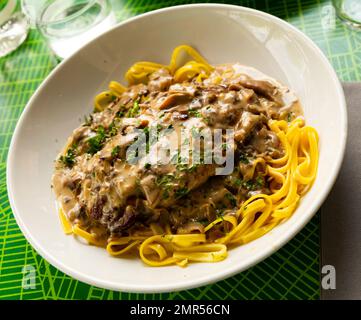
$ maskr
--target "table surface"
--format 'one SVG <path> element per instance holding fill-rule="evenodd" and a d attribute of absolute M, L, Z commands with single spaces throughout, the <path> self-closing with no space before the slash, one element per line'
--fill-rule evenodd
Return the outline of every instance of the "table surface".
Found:
<path fill-rule="evenodd" d="M 48 75 L 58 62 L 36 30 L 32 30 L 24 44 L 16 51 L 7 57 L 0 59 L 0 299 L 319 299 L 320 294 L 319 263 L 319 214 L 289 243 L 269 258 L 250 269 L 226 280 L 207 286 L 186 291 L 158 294 L 136 294 L 115 292 L 94 287 L 75 280 L 56 269 L 38 255 L 25 239 L 15 222 L 9 202 L 6 187 L 6 160 L 11 138 L 18 119 L 30 97 L 43 80 Z M 330 0 L 245 0 L 228 2 L 255 8 L 270 13 L 288 21 L 308 35 L 322 50 L 330 60 L 342 81 L 359 81 L 361 77 L 361 33 L 347 28 L 336 19 Z M 118 20 L 122 21 L 132 16 L 163 7 L 188 3 L 193 1 L 164 0 L 160 1 L 138 0 L 125 1 L 113 0 Z M 35 289 L 22 289 L 23 266 L 31 266 L 35 267 L 36 284 Z"/>

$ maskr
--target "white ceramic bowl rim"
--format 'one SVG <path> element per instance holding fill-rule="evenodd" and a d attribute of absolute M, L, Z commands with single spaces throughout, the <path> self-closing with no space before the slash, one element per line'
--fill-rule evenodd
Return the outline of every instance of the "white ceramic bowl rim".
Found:
<path fill-rule="evenodd" d="M 332 75 L 332 79 L 337 89 L 337 94 L 340 98 L 338 102 L 342 109 L 342 117 L 340 120 L 344 129 L 342 133 L 342 150 L 338 153 L 338 157 L 333 160 L 336 169 L 331 175 L 329 180 L 320 194 L 317 200 L 311 204 L 309 212 L 313 214 L 304 215 L 300 223 L 292 225 L 285 234 L 274 243 L 274 251 L 267 248 L 261 251 L 253 258 L 252 263 L 245 268 L 241 268 L 237 265 L 227 269 L 226 272 L 220 272 L 216 274 L 205 274 L 203 277 L 196 280 L 190 279 L 185 280 L 182 284 L 175 287 L 170 284 L 164 284 L 155 286 L 137 286 L 128 285 L 126 286 L 102 279 L 96 279 L 68 267 L 44 250 L 41 244 L 36 240 L 23 222 L 20 215 L 16 204 L 12 196 L 14 187 L 12 176 L 15 168 L 13 167 L 14 151 L 19 136 L 19 132 L 25 118 L 30 109 L 29 107 L 35 99 L 44 85 L 48 82 L 59 72 L 68 61 L 72 60 L 77 53 L 87 48 L 92 43 L 105 34 L 101 35 L 80 49 L 71 56 L 63 61 L 56 67 L 39 87 L 30 100 L 20 118 L 11 141 L 7 163 L 7 184 L 10 203 L 16 220 L 21 230 L 27 239 L 39 254 L 57 268 L 69 275 L 81 281 L 104 288 L 132 292 L 161 292 L 181 290 L 196 287 L 227 278 L 256 264 L 267 257 L 281 247 L 301 230 L 318 210 L 330 191 L 339 171 L 343 158 L 346 144 L 347 132 L 347 118 L 346 105 L 342 87 L 335 72 L 326 58 L 318 47 L 306 36 L 300 31 L 286 22 L 272 15 L 249 8 L 231 5 L 217 4 L 192 4 L 190 5 L 183 5 L 160 9 L 136 16 L 116 25 L 111 29 L 104 33 L 107 34 L 113 31 L 112 30 L 134 22 L 146 16 L 154 16 L 162 12 L 168 12 L 180 10 L 187 8 L 212 8 L 241 10 L 250 13 L 257 13 L 258 16 L 265 17 L 284 27 L 291 28 L 293 32 L 297 33 L 318 55 L 327 71 Z"/>

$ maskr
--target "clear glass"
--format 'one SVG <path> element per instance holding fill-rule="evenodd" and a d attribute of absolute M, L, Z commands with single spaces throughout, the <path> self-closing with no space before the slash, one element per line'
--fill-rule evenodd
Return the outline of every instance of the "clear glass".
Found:
<path fill-rule="evenodd" d="M 24 42 L 27 36 L 29 28 L 29 24 L 25 15 L 17 10 L 18 6 L 16 0 L 7 0 L 2 6 L 0 12 L 0 57 L 3 57 L 14 51 L 16 49 Z"/>
<path fill-rule="evenodd" d="M 31 28 L 35 29 L 36 27 L 36 22 L 39 15 L 39 14 L 44 6 L 47 2 L 47 0 L 21 0 L 21 9 L 27 18 Z"/>
<path fill-rule="evenodd" d="M 333 4 L 335 8 L 337 16 L 345 23 L 355 28 L 361 29 L 361 0 L 333 0 Z"/>
<path fill-rule="evenodd" d="M 47 1 L 37 19 L 36 24 L 40 31 L 47 40 L 50 47 L 59 58 L 66 58 L 79 48 L 100 34 L 112 27 L 116 22 L 115 16 L 112 11 L 110 1 L 106 0 L 94 0 L 90 1 L 84 0 L 57 0 L 53 1 Z"/>

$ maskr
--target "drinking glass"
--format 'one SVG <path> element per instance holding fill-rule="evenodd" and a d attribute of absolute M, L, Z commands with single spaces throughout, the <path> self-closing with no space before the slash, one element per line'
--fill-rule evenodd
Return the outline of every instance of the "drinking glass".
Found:
<path fill-rule="evenodd" d="M 9 0 L 1 2 L 0 5 L 0 58 L 12 52 L 22 44 L 26 38 L 28 33 L 29 28 L 29 24 L 24 14 L 18 10 L 18 5 L 16 0 Z"/>
<path fill-rule="evenodd" d="M 361 0 L 333 0 L 333 4 L 336 11 L 337 16 L 345 23 L 353 27 L 361 29 Z"/>
<path fill-rule="evenodd" d="M 39 30 L 47 40 L 50 47 L 59 58 L 66 58 L 80 47 L 111 27 L 116 23 L 115 15 L 112 11 L 111 5 L 109 0 L 56 0 L 52 1 L 46 1 L 39 14 L 36 23 Z"/>
<path fill-rule="evenodd" d="M 39 14 L 47 1 L 48 0 L 21 0 L 21 9 L 27 18 L 28 21 L 30 25 L 30 28 L 35 29 L 36 29 L 36 23 Z"/>

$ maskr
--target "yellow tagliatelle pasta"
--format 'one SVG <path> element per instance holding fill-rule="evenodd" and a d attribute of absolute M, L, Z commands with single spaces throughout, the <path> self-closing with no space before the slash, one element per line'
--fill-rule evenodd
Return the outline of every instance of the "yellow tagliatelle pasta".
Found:
<path fill-rule="evenodd" d="M 125 75 L 125 79 L 127 80 L 129 85 L 148 82 L 150 74 L 162 68 L 169 70 L 170 74 L 174 76 L 175 82 L 182 82 L 190 79 L 196 77 L 198 81 L 200 81 L 208 76 L 213 69 L 213 68 L 198 52 L 188 45 L 180 45 L 174 49 L 169 65 L 164 65 L 156 63 L 144 61 L 137 62 L 129 68 Z M 102 92 L 95 97 L 94 102 L 95 110 L 100 111 L 107 107 L 112 100 L 114 96 L 118 96 L 126 90 L 126 88 L 116 81 L 112 81 L 109 85 L 109 90 Z M 182 65 L 178 64 L 183 53 L 186 53 L 192 60 Z"/>
<path fill-rule="evenodd" d="M 257 165 L 262 166 L 262 173 L 269 184 L 270 194 L 257 194 L 244 201 L 236 213 L 226 215 L 216 219 L 204 227 L 204 233 L 192 234 L 172 234 L 170 225 L 162 226 L 153 223 L 149 227 L 153 235 L 147 236 L 129 236 L 104 240 L 98 238 L 91 232 L 86 231 L 77 224 L 72 226 L 61 209 L 59 213 L 65 234 L 73 233 L 85 239 L 91 244 L 99 246 L 106 246 L 106 250 L 113 256 L 119 256 L 132 252 L 138 252 L 143 262 L 150 266 L 163 266 L 175 264 L 184 267 L 190 262 L 217 262 L 226 258 L 228 247 L 245 244 L 260 237 L 291 216 L 297 206 L 302 195 L 306 193 L 312 185 L 316 177 L 318 162 L 318 134 L 314 128 L 306 126 L 302 117 L 298 117 L 289 123 L 284 120 L 269 120 L 267 126 L 278 138 L 282 146 L 283 154 L 280 158 L 260 157 L 254 160 L 250 166 L 249 175 L 253 176 Z M 194 49 L 183 44 L 174 50 L 169 64 L 165 65 L 144 61 L 135 63 L 126 73 L 125 77 L 129 84 L 146 83 L 152 73 L 162 68 L 168 69 L 176 82 L 181 82 L 193 79 L 200 81 L 207 77 L 214 68 Z M 118 82 L 112 81 L 109 85 L 109 90 L 98 94 L 95 99 L 95 109 L 100 111 L 114 99 L 122 95 L 127 89 Z M 207 234 L 220 225 L 227 225 L 226 232 L 222 237 L 212 240 Z M 184 64 L 180 64 L 180 55 L 185 54 L 193 59 Z"/>
<path fill-rule="evenodd" d="M 93 234 L 86 231 L 77 225 L 74 225 L 72 229 L 72 231 L 74 234 L 83 238 L 90 244 L 98 246 L 102 246 L 104 245 L 104 241 L 103 241 L 100 239 L 99 239 Z"/>
<path fill-rule="evenodd" d="M 65 215 L 62 209 L 60 207 L 59 212 L 59 216 L 63 229 L 64 233 L 67 234 L 71 234 L 72 232 L 72 225 Z"/>

